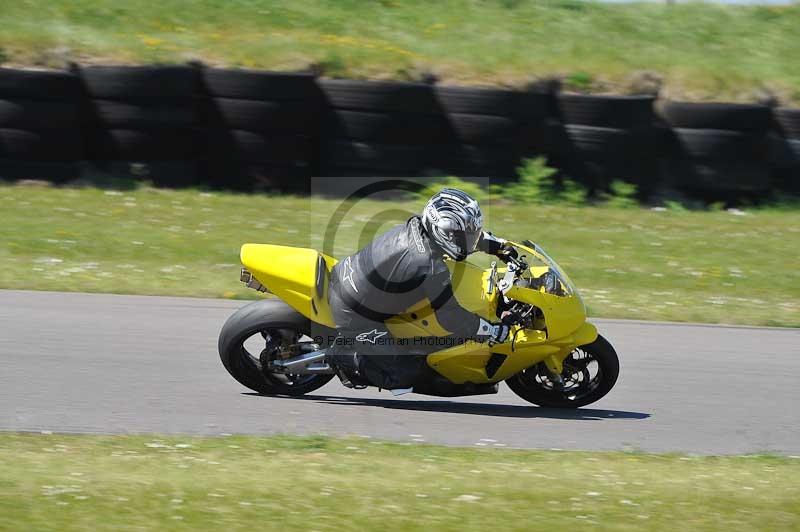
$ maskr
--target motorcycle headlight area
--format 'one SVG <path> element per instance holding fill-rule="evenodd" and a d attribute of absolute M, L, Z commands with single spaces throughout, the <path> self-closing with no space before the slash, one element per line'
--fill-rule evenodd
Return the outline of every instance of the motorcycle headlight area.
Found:
<path fill-rule="evenodd" d="M 548 294 L 564 297 L 569 295 L 566 285 L 555 270 L 550 269 L 541 275 L 530 280 L 530 287 L 544 292 Z"/>
<path fill-rule="evenodd" d="M 555 294 L 560 288 L 560 284 L 555 273 L 551 270 L 543 274 L 541 279 L 543 287 L 546 293 Z"/>

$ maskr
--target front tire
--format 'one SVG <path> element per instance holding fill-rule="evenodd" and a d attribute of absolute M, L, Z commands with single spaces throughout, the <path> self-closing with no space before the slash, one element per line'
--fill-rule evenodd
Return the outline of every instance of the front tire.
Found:
<path fill-rule="evenodd" d="M 619 375 L 619 359 L 613 347 L 605 338 L 599 336 L 594 342 L 577 348 L 564 362 L 564 370 L 561 375 L 562 382 L 558 383 L 544 363 L 540 363 L 505 381 L 515 394 L 529 402 L 542 407 L 574 409 L 594 403 L 609 393 L 616 383 Z"/>
<path fill-rule="evenodd" d="M 280 300 L 273 299 L 254 302 L 239 309 L 226 322 L 221 331 L 218 344 L 220 359 L 227 370 L 239 383 L 252 390 L 265 395 L 278 395 L 299 396 L 315 391 L 329 382 L 334 375 L 284 376 L 263 371 L 262 358 L 263 354 L 249 352 L 245 346 L 247 340 L 255 336 L 262 337 L 267 342 L 278 339 L 296 344 L 302 336 L 310 334 L 311 321 Z"/>

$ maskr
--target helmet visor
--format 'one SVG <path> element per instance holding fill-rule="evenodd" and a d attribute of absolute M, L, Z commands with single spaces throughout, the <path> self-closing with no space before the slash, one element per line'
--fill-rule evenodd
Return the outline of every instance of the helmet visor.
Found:
<path fill-rule="evenodd" d="M 460 248 L 465 256 L 475 252 L 481 236 L 481 231 L 476 231 L 472 230 L 468 231 L 456 230 L 452 232 L 452 240 L 458 248 Z"/>

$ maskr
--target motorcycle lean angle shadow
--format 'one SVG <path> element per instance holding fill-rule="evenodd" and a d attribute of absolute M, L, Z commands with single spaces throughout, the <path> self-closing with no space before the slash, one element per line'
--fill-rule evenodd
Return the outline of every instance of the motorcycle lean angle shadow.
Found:
<path fill-rule="evenodd" d="M 512 327 L 508 342 L 499 344 L 468 341 L 455 345 L 444 342 L 441 350 L 427 351 L 428 375 L 413 387 L 414 393 L 444 397 L 470 396 L 496 393 L 502 380 L 522 399 L 545 408 L 578 408 L 596 402 L 613 389 L 619 375 L 619 360 L 614 349 L 587 320 L 586 308 L 573 283 L 555 261 L 533 242 L 511 243 L 520 257 L 499 268 L 496 262 L 486 270 L 468 262 L 446 261 L 452 273 L 454 293 L 460 305 L 490 321 L 501 319 Z M 249 287 L 275 296 L 243 306 L 226 321 L 219 336 L 219 353 L 226 370 L 241 384 L 261 394 L 299 396 L 320 389 L 336 375 L 325 352 L 337 336 L 328 300 L 329 278 L 336 259 L 312 249 L 262 244 L 245 244 L 241 250 L 241 280 Z M 414 345 L 413 339 L 442 339 L 451 334 L 439 324 L 430 303 L 426 301 L 385 323 L 399 345 Z"/>

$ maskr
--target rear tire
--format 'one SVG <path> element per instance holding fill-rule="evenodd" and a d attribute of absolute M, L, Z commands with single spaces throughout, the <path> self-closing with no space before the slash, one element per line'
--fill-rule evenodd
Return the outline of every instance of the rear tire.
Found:
<path fill-rule="evenodd" d="M 256 392 L 267 395 L 278 395 L 299 396 L 319 389 L 331 380 L 334 375 L 315 375 L 301 379 L 296 383 L 287 382 L 276 376 L 263 371 L 258 354 L 249 353 L 244 346 L 244 342 L 249 338 L 266 330 L 293 330 L 306 335 L 310 334 L 311 324 L 309 319 L 303 316 L 282 301 L 273 299 L 258 301 L 241 308 L 228 319 L 221 330 L 218 346 L 221 360 L 226 369 L 239 383 Z"/>
<path fill-rule="evenodd" d="M 543 363 L 534 366 L 505 381 L 516 395 L 527 401 L 542 407 L 574 409 L 594 403 L 604 397 L 615 386 L 619 373 L 619 361 L 615 350 L 605 338 L 599 336 L 593 343 L 579 347 L 576 352 L 581 351 L 597 362 L 598 372 L 596 377 L 584 384 L 586 390 L 582 393 L 580 387 L 576 391 L 576 396 L 571 399 L 568 392 L 548 388 L 540 382 L 539 378 L 544 374 L 545 378 L 549 373 Z M 565 363 L 562 375 L 565 379 L 571 372 L 568 368 L 570 361 L 569 357 Z"/>

